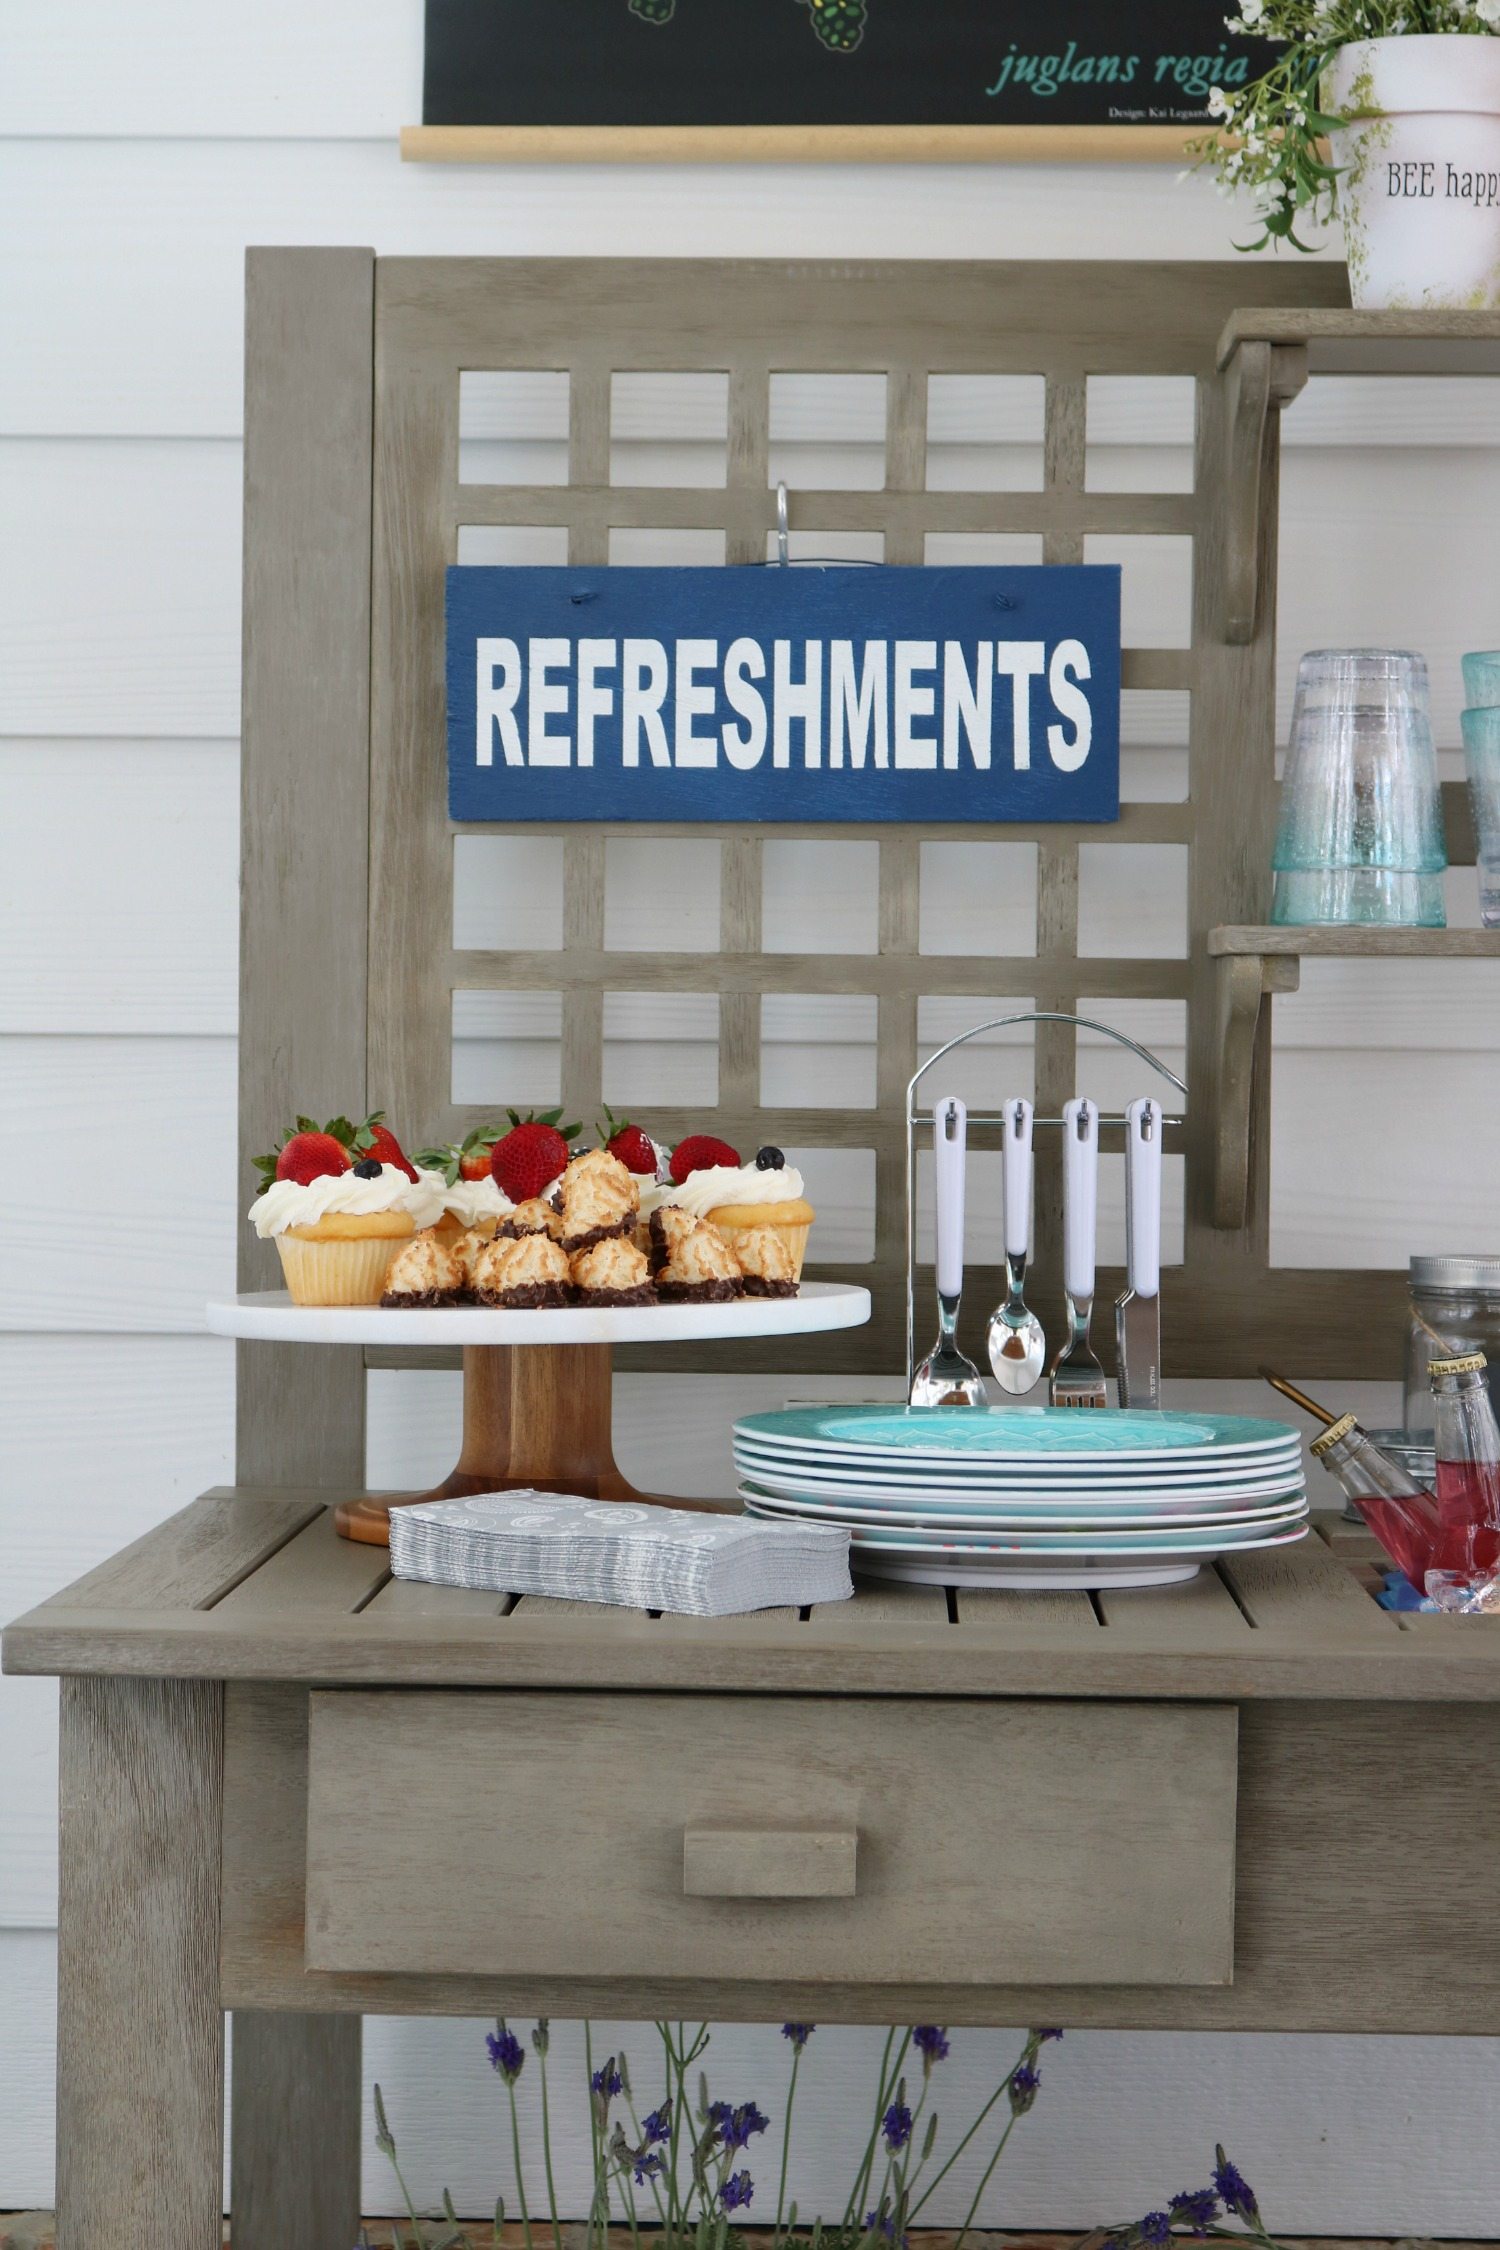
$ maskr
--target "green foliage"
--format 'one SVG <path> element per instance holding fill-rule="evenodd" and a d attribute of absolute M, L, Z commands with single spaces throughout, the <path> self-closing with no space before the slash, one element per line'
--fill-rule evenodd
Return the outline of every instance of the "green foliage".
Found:
<path fill-rule="evenodd" d="M 1253 197 L 1262 231 L 1256 240 L 1239 246 L 1250 251 L 1285 242 L 1298 251 L 1314 248 L 1295 231 L 1301 223 L 1327 223 L 1338 209 L 1338 172 L 1326 154 L 1326 135 L 1369 111 L 1336 116 L 1327 109 L 1323 94 L 1324 72 L 1344 45 L 1372 39 L 1429 33 L 1488 34 L 1500 28 L 1500 0 L 1241 0 L 1240 13 L 1225 19 L 1230 31 L 1276 42 L 1285 49 L 1262 76 L 1237 89 L 1214 88 L 1208 100 L 1216 131 L 1193 144 L 1195 160 L 1217 172 L 1222 194 L 1246 189 Z"/>

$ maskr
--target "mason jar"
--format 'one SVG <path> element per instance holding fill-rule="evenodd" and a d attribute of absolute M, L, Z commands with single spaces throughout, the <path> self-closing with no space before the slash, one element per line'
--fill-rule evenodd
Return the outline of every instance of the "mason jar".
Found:
<path fill-rule="evenodd" d="M 1483 1351 L 1487 1361 L 1486 1380 L 1491 1397 L 1500 1413 L 1500 1255 L 1412 1257 L 1409 1262 L 1409 1313 L 1405 1357 L 1405 1428 L 1409 1441 L 1431 1447 L 1433 1419 L 1429 1366 L 1431 1359 Z"/>

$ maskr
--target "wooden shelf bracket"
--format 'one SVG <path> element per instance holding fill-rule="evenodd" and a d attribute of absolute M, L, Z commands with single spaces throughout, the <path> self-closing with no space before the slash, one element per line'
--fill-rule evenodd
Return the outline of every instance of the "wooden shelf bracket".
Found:
<path fill-rule="evenodd" d="M 1300 981 L 1300 960 L 1295 956 L 1236 952 L 1216 957 L 1216 1048 L 1219 1074 L 1215 1129 L 1213 1216 L 1216 1227 L 1228 1230 L 1244 1227 L 1248 1206 L 1254 1074 L 1263 1003 L 1271 993 L 1296 991 Z"/>
<path fill-rule="evenodd" d="M 1219 376 L 1227 391 L 1227 458 L 1224 465 L 1224 639 L 1231 644 L 1248 645 L 1255 637 L 1259 615 L 1262 527 L 1268 519 L 1262 493 L 1278 429 L 1272 417 L 1299 394 L 1309 377 L 1306 345 L 1281 345 L 1254 338 L 1237 342 Z"/>

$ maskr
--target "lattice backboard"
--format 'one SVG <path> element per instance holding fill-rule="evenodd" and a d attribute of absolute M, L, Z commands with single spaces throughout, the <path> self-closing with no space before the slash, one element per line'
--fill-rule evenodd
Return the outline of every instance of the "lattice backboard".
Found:
<path fill-rule="evenodd" d="M 920 1056 L 947 1030 L 1014 1008 L 1092 1009 L 1137 1027 L 1143 1002 L 1185 1008 L 1187 1076 L 1196 1097 L 1175 1147 L 1185 1154 L 1184 1266 L 1165 1286 L 1166 1364 L 1176 1374 L 1241 1372 L 1289 1302 L 1327 1303 L 1329 1278 L 1267 1272 L 1265 1131 L 1257 1131 L 1248 1225 L 1232 1235 L 1212 1228 L 1206 1165 L 1216 1047 L 1207 929 L 1264 916 L 1273 804 L 1272 601 L 1248 644 L 1221 639 L 1220 493 L 1228 408 L 1213 374 L 1214 344 L 1236 304 L 1340 302 L 1339 269 L 1252 265 L 721 264 L 699 262 L 384 260 L 376 265 L 368 1039 L 369 1097 L 421 1139 L 455 1136 L 503 1106 L 453 1100 L 454 1006 L 482 1021 L 496 994 L 558 1014 L 561 1100 L 590 1124 L 616 1093 L 604 1071 L 610 1017 L 668 995 L 705 995 L 704 1036 L 718 1044 L 715 1100 L 629 1104 L 658 1138 L 716 1129 L 747 1153 L 766 1141 L 802 1153 L 815 1180 L 845 1151 L 873 1173 L 873 1258 L 827 1260 L 814 1229 L 811 1270 L 871 1283 L 878 1311 L 870 1328 L 818 1342 L 817 1370 L 895 1371 L 903 1352 L 903 1092 Z M 728 566 L 765 566 L 775 520 L 772 379 L 813 374 L 884 379 L 884 427 L 873 431 L 877 481 L 861 489 L 790 489 L 791 525 L 820 552 L 877 551 L 891 564 L 947 560 L 955 536 L 1030 535 L 1046 563 L 1083 561 L 1087 539 L 1191 542 L 1192 618 L 1181 647 L 1126 647 L 1125 697 L 1175 695 L 1189 702 L 1189 787 L 1185 802 L 1131 801 L 1111 828 L 526 829 L 538 852 L 560 856 L 560 914 L 546 944 L 454 945 L 454 832 L 447 819 L 443 675 L 443 573 L 480 525 L 529 558 L 595 566 L 642 550 L 644 534 L 691 535 Z M 1094 490 L 1086 473 L 1090 377 L 1180 376 L 1197 382 L 1195 468 L 1191 491 Z M 606 877 L 612 839 L 694 839 L 718 853 L 717 943 L 644 950 L 607 938 Z M 1187 850 L 1186 955 L 1127 955 L 1080 945 L 1080 852 L 1144 845 Z M 1037 489 L 966 488 L 961 446 L 929 475 L 933 403 L 951 377 L 1031 377 L 1043 385 Z M 946 873 L 938 844 L 1036 844 L 1034 924 L 1005 954 L 922 950 Z M 874 1014 L 874 1081 L 856 1101 L 766 1099 L 767 1010 L 840 998 Z M 461 380 L 489 371 L 545 378 L 557 406 L 556 482 L 465 482 L 460 463 Z M 834 845 L 876 854 L 868 950 L 781 950 L 765 909 L 767 874 L 788 839 L 823 847 L 829 888 L 844 880 Z M 663 374 L 720 376 L 728 389 L 715 483 L 620 482 L 651 469 L 651 452 L 626 444 L 631 381 Z M 1068 1026 L 1044 1026 L 1036 1036 L 1033 1089 L 1039 1112 L 1055 1114 L 1076 1086 L 1078 1039 Z M 1040 1296 L 1055 1295 L 1059 1221 L 1054 1139 L 1039 1137 L 1036 1248 Z M 994 1264 L 971 1270 L 965 1311 L 976 1323 L 997 1298 Z M 1262 570 L 1274 584 L 1274 443 L 1268 454 Z M 740 1362 L 812 1372 L 805 1352 L 762 1346 Z M 713 1354 L 686 1348 L 639 1364 L 712 1367 Z"/>

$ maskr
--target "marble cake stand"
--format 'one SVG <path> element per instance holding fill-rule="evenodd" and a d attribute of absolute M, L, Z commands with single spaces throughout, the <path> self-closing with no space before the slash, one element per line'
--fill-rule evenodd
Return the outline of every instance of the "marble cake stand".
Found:
<path fill-rule="evenodd" d="M 639 1493 L 619 1471 L 612 1450 L 612 1347 L 618 1343 L 667 1343 L 823 1332 L 862 1325 L 871 1317 L 869 1290 L 850 1284 L 805 1282 L 795 1299 L 611 1309 L 577 1308 L 525 1312 L 471 1307 L 400 1311 L 373 1307 L 300 1308 L 285 1291 L 258 1292 L 208 1303 L 209 1330 L 246 1341 L 463 1349 L 463 1438 L 456 1466 L 434 1490 L 402 1497 L 352 1500 L 336 1508 L 336 1527 L 345 1538 L 386 1545 L 390 1507 L 513 1487 L 574 1491 L 592 1498 L 695 1508 L 703 1503 Z"/>

